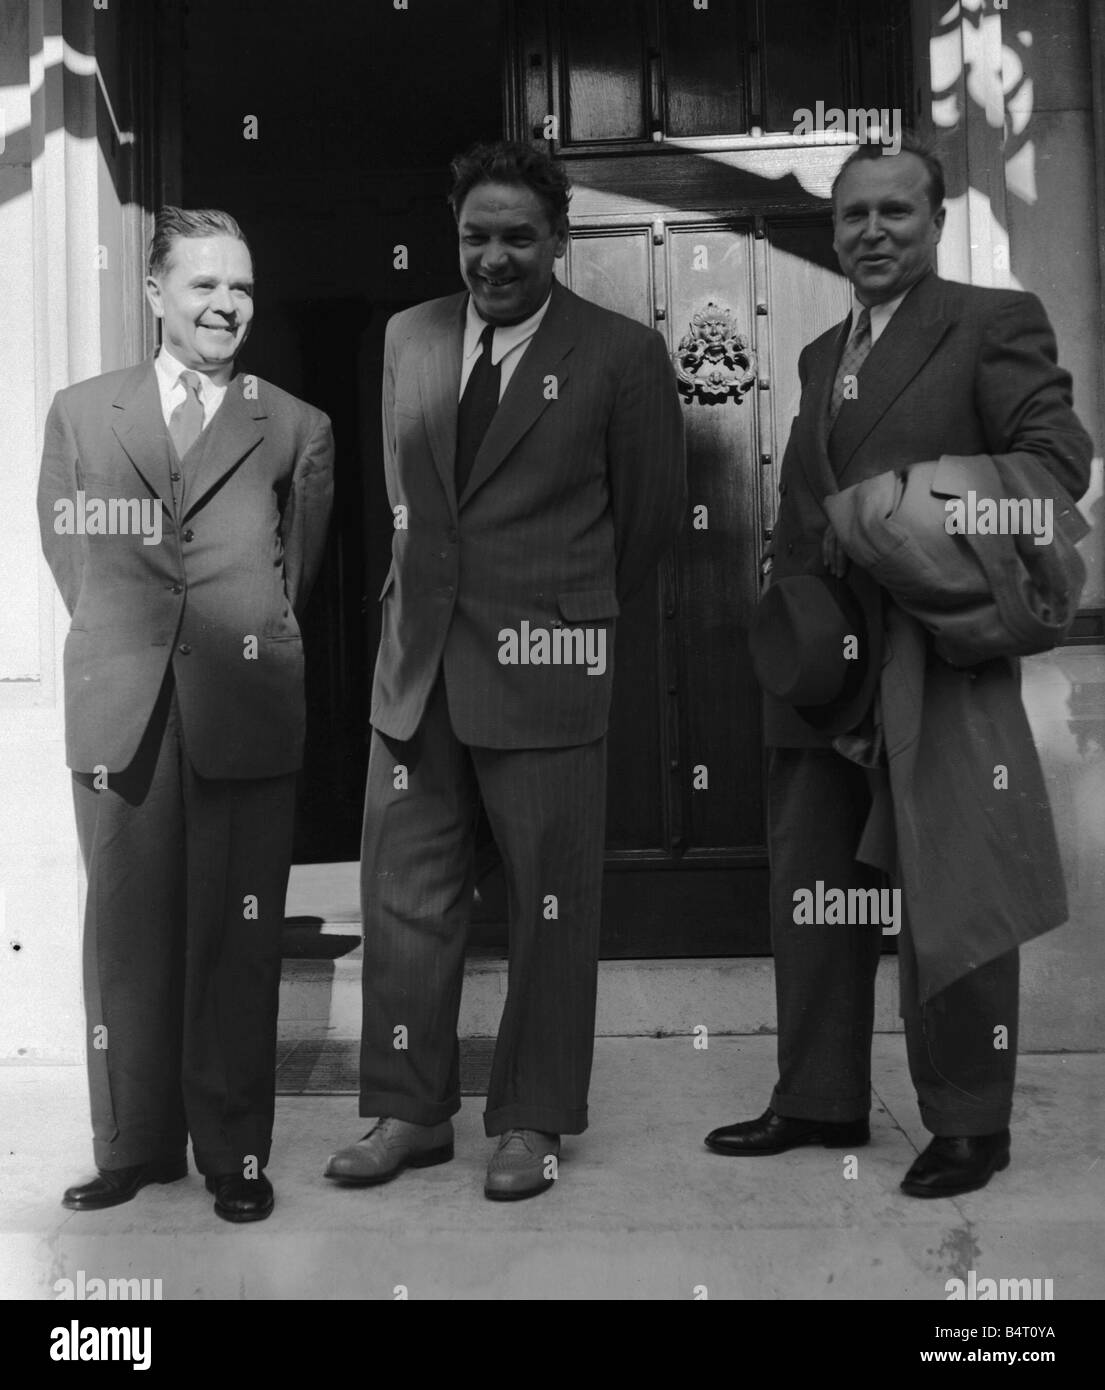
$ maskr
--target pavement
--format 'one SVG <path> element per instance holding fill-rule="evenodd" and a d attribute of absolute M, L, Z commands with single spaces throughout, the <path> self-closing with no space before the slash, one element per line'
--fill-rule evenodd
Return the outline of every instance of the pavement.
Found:
<path fill-rule="evenodd" d="M 850 1154 L 813 1147 L 766 1159 L 726 1159 L 702 1148 L 708 1129 L 762 1112 L 775 1076 L 775 1039 L 765 1036 L 712 1038 L 703 1050 L 690 1037 L 598 1039 L 591 1095 L 591 1129 L 564 1142 L 558 1181 L 546 1195 L 520 1203 L 489 1203 L 481 1191 L 490 1144 L 482 1131 L 483 1098 L 467 1099 L 457 1120 L 455 1161 L 369 1189 L 342 1189 L 320 1177 L 327 1154 L 364 1133 L 354 1098 L 311 1095 L 278 1098 L 273 1161 L 267 1170 L 276 1187 L 277 1210 L 264 1222 L 237 1227 L 217 1220 L 198 1174 L 170 1186 L 146 1188 L 130 1203 L 101 1213 L 71 1214 L 58 1205 L 64 1187 L 93 1173 L 84 1074 L 80 1066 L 0 1066 L 0 1296 L 9 1299 L 56 1299 L 63 1280 L 159 1278 L 162 1299 L 668 1299 L 943 1300 L 951 1278 L 1051 1278 L 1055 1301 L 1105 1297 L 1105 1146 L 1101 1054 L 1039 1054 L 1020 1057 L 1012 1166 L 982 1191 L 955 1199 L 923 1201 L 903 1196 L 897 1183 L 928 1138 L 919 1122 L 900 1036 L 875 1036 L 872 1143 Z"/>

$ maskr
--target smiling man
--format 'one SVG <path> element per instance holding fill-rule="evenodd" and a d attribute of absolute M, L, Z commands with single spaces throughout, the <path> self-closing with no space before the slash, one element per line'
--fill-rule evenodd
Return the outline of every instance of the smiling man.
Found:
<path fill-rule="evenodd" d="M 680 526 L 685 494 L 681 408 L 665 344 L 658 333 L 581 299 L 555 282 L 554 267 L 568 245 L 568 184 L 563 168 L 529 145 L 480 145 L 455 163 L 452 196 L 465 291 L 398 314 L 387 326 L 383 394 L 384 453 L 388 494 L 396 519 L 373 692 L 362 862 L 362 900 L 365 925 L 360 1113 L 378 1121 L 363 1139 L 331 1157 L 326 1174 L 348 1184 L 370 1184 L 453 1157 L 452 1116 L 460 1107 L 456 1028 L 473 883 L 473 847 L 481 800 L 505 864 L 510 910 L 509 980 L 488 1095 L 484 1129 L 498 1141 L 484 1184 L 488 1199 L 512 1201 L 547 1191 L 558 1174 L 560 1136 L 585 1130 L 593 1041 L 605 817 L 605 737 L 611 694 L 615 621 L 624 600 L 647 584 Z M 532 660 L 542 641 L 560 659 Z"/>
<path fill-rule="evenodd" d="M 901 892 L 900 983 L 909 1068 L 930 1142 L 903 1177 L 902 1191 L 917 1198 L 947 1198 L 982 1187 L 1008 1165 L 1017 1043 L 1019 943 L 1062 923 L 1066 915 L 1063 879 L 1042 773 L 1020 698 L 1018 663 L 1005 656 L 960 669 L 940 659 L 932 636 L 843 552 L 822 500 L 863 480 L 951 456 L 988 456 L 1009 496 L 1080 497 L 1087 487 L 1092 445 L 1072 409 L 1070 375 L 1057 365 L 1056 338 L 1035 295 L 943 281 L 933 268 L 945 216 L 942 165 L 911 136 L 897 155 L 862 145 L 844 164 L 833 186 L 834 247 L 854 295 L 850 317 L 806 346 L 799 359 L 802 399 L 782 464 L 770 583 L 760 611 L 774 621 L 754 624 L 753 651 L 766 690 L 764 730 L 768 753 L 768 840 L 778 1020 L 779 1079 L 764 1115 L 712 1131 L 705 1143 L 719 1154 L 762 1157 L 809 1144 L 849 1150 L 869 1142 L 874 987 L 883 933 L 866 918 L 815 927 L 794 907 L 802 891 L 877 889 L 888 875 Z M 828 653 L 802 687 L 787 655 Z M 842 673 L 841 647 L 851 643 L 855 677 Z M 1004 790 L 995 774 L 1003 766 L 1016 790 Z"/>
<path fill-rule="evenodd" d="M 43 548 L 72 620 L 65 646 L 66 746 L 88 886 L 83 945 L 88 1062 L 96 1178 L 66 1191 L 63 1205 L 82 1212 L 127 1202 L 144 1186 L 184 1177 L 188 1137 L 220 1217 L 235 1222 L 263 1219 L 274 1205 L 266 1173 L 272 1132 L 281 928 L 292 841 L 295 772 L 301 763 L 305 721 L 302 644 L 297 623 L 321 561 L 331 503 L 333 442 L 327 416 L 259 378 L 237 374 L 236 360 L 253 322 L 253 268 L 248 246 L 236 221 L 223 211 L 166 208 L 158 213 L 150 249 L 146 296 L 163 329 L 155 359 L 59 391 L 49 413 L 38 495 Z M 133 500 L 160 509 L 160 543 L 148 546 L 140 534 L 62 534 L 54 522 L 60 507 L 80 496 L 103 500 L 119 516 Z"/>

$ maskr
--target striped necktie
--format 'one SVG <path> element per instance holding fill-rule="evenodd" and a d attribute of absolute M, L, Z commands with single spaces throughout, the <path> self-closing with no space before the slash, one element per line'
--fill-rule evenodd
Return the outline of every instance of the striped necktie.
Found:
<path fill-rule="evenodd" d="M 185 399 L 173 410 L 169 423 L 169 433 L 179 459 L 183 459 L 197 439 L 204 426 L 204 409 L 200 394 L 200 379 L 198 374 L 192 371 L 182 371 L 178 379 L 185 387 Z"/>
<path fill-rule="evenodd" d="M 865 306 L 859 314 L 855 327 L 845 346 L 836 375 L 829 404 L 828 423 L 828 433 L 831 433 L 845 399 L 845 378 L 857 376 L 871 349 L 871 328 L 869 311 Z"/>

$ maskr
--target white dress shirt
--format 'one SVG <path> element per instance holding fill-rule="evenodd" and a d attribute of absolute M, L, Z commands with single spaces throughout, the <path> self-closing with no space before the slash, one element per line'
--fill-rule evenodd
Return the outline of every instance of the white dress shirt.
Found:
<path fill-rule="evenodd" d="M 501 400 L 512 376 L 548 309 L 551 298 L 551 291 L 541 307 L 526 319 L 516 324 L 496 327 L 492 340 L 491 362 L 501 366 L 499 399 Z M 458 400 L 462 397 L 469 377 L 480 354 L 480 337 L 488 325 L 476 310 L 470 294 L 467 302 L 462 364 Z"/>
<path fill-rule="evenodd" d="M 162 345 L 154 362 L 164 421 L 168 427 L 173 411 L 185 400 L 186 387 L 179 377 L 184 370 L 196 370 L 186 368 Z M 208 425 L 224 399 L 227 385 L 217 385 L 205 372 L 195 371 L 200 383 L 199 392 L 204 411 L 204 429 Z"/>
<path fill-rule="evenodd" d="M 873 347 L 886 328 L 895 312 L 913 287 L 911 287 L 890 301 L 870 306 L 863 306 L 853 292 L 851 318 L 849 329 L 849 336 L 854 331 L 860 313 L 866 307 L 870 316 L 871 346 Z"/>

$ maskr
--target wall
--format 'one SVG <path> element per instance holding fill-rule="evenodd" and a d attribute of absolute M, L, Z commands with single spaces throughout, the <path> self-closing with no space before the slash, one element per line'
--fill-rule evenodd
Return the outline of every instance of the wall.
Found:
<path fill-rule="evenodd" d="M 0 555 L 0 787 L 0 1058 L 77 1060 L 83 1053 L 78 944 L 82 882 L 64 754 L 60 694 L 60 655 L 67 619 L 39 549 L 35 497 L 44 418 L 55 390 L 125 361 L 123 271 L 120 247 L 125 210 L 118 194 L 120 145 L 103 128 L 107 102 L 125 112 L 125 102 L 106 90 L 94 60 L 97 50 L 112 51 L 118 40 L 119 6 L 100 11 L 83 1 L 29 0 L 0 10 L 0 93 L 6 136 L 0 167 L 0 301 L 4 307 L 4 332 L 0 336 L 0 423 L 5 463 L 0 472 L 0 513 L 4 525 Z"/>

